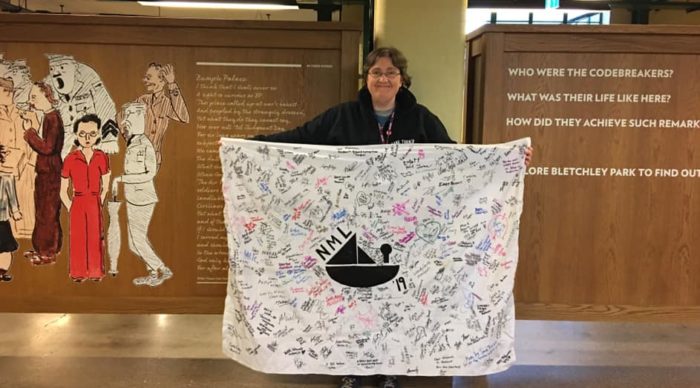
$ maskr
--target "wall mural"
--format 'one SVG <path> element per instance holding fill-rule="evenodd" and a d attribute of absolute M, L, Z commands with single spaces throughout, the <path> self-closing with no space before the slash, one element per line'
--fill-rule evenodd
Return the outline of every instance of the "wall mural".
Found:
<path fill-rule="evenodd" d="M 120 252 L 121 234 L 118 213 L 120 207 L 119 186 L 123 186 L 123 199 L 126 203 L 126 234 L 130 251 L 143 261 L 147 275 L 133 279 L 133 285 L 157 287 L 174 274 L 157 255 L 148 237 L 148 228 L 158 200 L 154 181 L 162 160 L 163 141 L 171 119 L 186 124 L 189 120 L 189 114 L 175 77 L 174 67 L 170 64 L 148 63 L 143 80 L 146 93 L 123 105 L 121 113 L 116 111 L 115 104 L 99 75 L 89 64 L 79 62 L 71 55 L 47 53 L 49 72 L 41 81 L 34 81 L 25 60 L 11 60 L 0 54 L 0 282 L 12 281 L 10 270 L 14 252 L 19 248 L 16 238 L 31 239 L 32 248 L 23 254 L 35 266 L 54 264 L 64 247 L 68 245 L 68 272 L 71 280 L 78 283 L 88 280 L 101 281 L 106 273 L 106 256 L 110 256 L 109 273 L 117 277 Z M 112 178 L 109 158 L 123 158 L 124 174 Z M 64 242 L 64 233 L 60 223 L 62 203 L 69 217 L 68 241 Z M 103 206 L 107 203 L 110 225 L 107 237 Z M 126 149 L 120 151 L 119 136 L 125 141 Z"/>
<path fill-rule="evenodd" d="M 251 368 L 270 373 L 453 375 L 481 375 L 502 371 L 514 363 L 513 335 L 514 323 L 513 285 L 518 257 L 518 236 L 524 184 L 524 152 L 530 139 L 489 146 L 462 145 L 404 144 L 352 147 L 337 147 L 269 143 L 223 138 L 220 151 L 223 173 L 223 188 L 229 250 L 229 278 L 223 326 L 223 349 L 230 357 Z"/>

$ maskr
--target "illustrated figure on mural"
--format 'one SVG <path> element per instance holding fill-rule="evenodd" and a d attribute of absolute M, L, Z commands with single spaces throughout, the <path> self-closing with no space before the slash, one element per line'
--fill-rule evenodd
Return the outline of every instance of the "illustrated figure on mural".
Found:
<path fill-rule="evenodd" d="M 34 265 L 53 264 L 56 260 L 56 256 L 60 253 L 62 242 L 62 231 L 60 223 L 60 193 L 62 161 L 61 154 L 64 142 L 64 134 L 63 121 L 54 106 L 58 103 L 51 88 L 43 82 L 36 82 L 32 87 L 29 98 L 29 104 L 32 110 L 22 113 L 24 133 L 24 138 L 37 154 L 35 172 L 36 170 L 34 201 L 36 212 L 36 219 L 32 237 L 33 250 L 23 253 Z M 44 114 L 41 122 L 37 113 Z"/>
<path fill-rule="evenodd" d="M 144 103 L 135 102 L 124 105 L 123 112 L 120 116 L 120 127 L 122 135 L 127 144 L 124 162 L 124 175 L 116 177 L 112 180 L 112 188 L 115 198 L 119 183 L 123 183 L 127 214 L 128 245 L 131 251 L 143 260 L 149 273 L 145 276 L 133 279 L 133 283 L 138 286 L 147 285 L 153 287 L 158 286 L 173 276 L 172 272 L 157 255 L 152 246 L 148 237 L 148 228 L 158 199 L 153 182 L 158 169 L 155 147 L 144 133 L 147 107 Z"/>
<path fill-rule="evenodd" d="M 171 119 L 184 123 L 189 123 L 189 114 L 184 99 L 176 82 L 173 66 L 169 64 L 150 63 L 144 76 L 143 80 L 147 93 L 137 98 L 135 102 L 143 103 L 147 107 L 146 114 L 146 124 L 145 133 L 155 148 L 157 164 L 160 168 L 164 139 Z"/>
<path fill-rule="evenodd" d="M 0 282 L 8 282 L 12 280 L 12 276 L 9 273 L 13 258 L 13 254 L 18 248 L 18 244 L 13 234 L 9 220 L 11 218 L 18 221 L 22 219 L 16 192 L 15 181 L 14 175 L 10 173 L 0 172 Z M 6 150 L 4 145 L 0 144 L 0 163 L 5 163 Z"/>
<path fill-rule="evenodd" d="M 12 80 L 14 85 L 14 101 L 16 101 L 19 108 L 26 110 L 28 106 L 26 106 L 32 86 L 32 80 L 30 70 L 24 59 L 15 60 L 3 59 L 1 54 L 0 56 L 0 78 L 8 78 Z"/>
<path fill-rule="evenodd" d="M 64 55 L 48 54 L 50 74 L 46 77 L 45 82 L 51 85 L 58 101 L 57 106 L 66 129 L 64 136 L 65 140 L 61 154 L 62 160 L 68 155 L 75 143 L 75 136 L 72 130 L 72 124 L 79 118 L 87 114 L 96 114 L 102 122 L 101 133 L 102 141 L 97 148 L 109 154 L 118 153 L 118 131 L 115 120 L 116 109 L 113 101 L 98 74 L 89 65 L 77 62 L 72 56 Z"/>
<path fill-rule="evenodd" d="M 11 224 L 17 238 L 30 238 L 34 227 L 35 212 L 33 199 L 35 174 L 36 154 L 24 139 L 23 120 L 21 116 L 22 111 L 18 106 L 17 99 L 19 95 L 13 79 L 9 78 L 0 78 L 0 142 L 5 148 L 4 162 L 0 166 L 0 173 L 12 175 L 15 179 L 18 198 L 23 207 L 23 217 L 18 220 L 12 220 Z M 23 104 L 28 108 L 28 94 Z"/>
<path fill-rule="evenodd" d="M 99 282 L 104 276 L 104 256 L 102 208 L 109 184 L 110 174 L 109 159 L 105 153 L 94 147 L 101 142 L 101 121 L 96 114 L 88 114 L 77 120 L 73 125 L 73 132 L 76 138 L 75 143 L 79 148 L 71 152 L 65 159 L 62 167 L 60 196 L 63 203 L 70 215 L 69 275 L 74 282 L 81 282 L 87 279 Z M 73 196 L 69 196 L 69 188 L 72 184 Z"/>

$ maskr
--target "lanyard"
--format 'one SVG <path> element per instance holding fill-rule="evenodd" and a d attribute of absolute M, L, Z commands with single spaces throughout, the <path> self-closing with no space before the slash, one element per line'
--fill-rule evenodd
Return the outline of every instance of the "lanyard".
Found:
<path fill-rule="evenodd" d="M 393 122 L 394 118 L 394 113 L 396 112 L 392 112 L 390 116 L 388 121 L 389 121 L 388 127 L 386 133 L 386 138 L 383 130 L 383 126 L 382 125 L 378 123 L 378 127 L 381 140 L 382 144 L 387 144 L 388 140 L 392 133 Z"/>

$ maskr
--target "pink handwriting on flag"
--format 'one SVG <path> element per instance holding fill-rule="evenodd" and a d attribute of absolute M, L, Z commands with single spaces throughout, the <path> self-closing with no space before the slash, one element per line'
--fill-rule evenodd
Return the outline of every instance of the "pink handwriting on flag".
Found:
<path fill-rule="evenodd" d="M 370 328 L 374 326 L 374 320 L 372 315 L 370 314 L 365 315 L 361 314 L 358 314 L 357 318 L 365 327 Z"/>
<path fill-rule="evenodd" d="M 329 306 L 342 302 L 344 300 L 342 295 L 335 295 L 326 298 L 326 305 Z"/>
<path fill-rule="evenodd" d="M 390 227 L 391 233 L 396 234 L 394 235 L 405 234 L 406 232 L 406 231 L 405 227 L 401 227 L 394 226 Z"/>
<path fill-rule="evenodd" d="M 311 268 L 312 267 L 316 264 L 317 260 L 312 256 L 305 256 L 303 263 L 302 261 L 302 266 L 307 269 Z"/>
<path fill-rule="evenodd" d="M 297 207 L 294 208 L 294 215 L 292 216 L 292 220 L 296 220 L 300 218 L 301 214 L 301 211 L 308 207 L 310 203 L 310 200 L 307 200 Z"/>
<path fill-rule="evenodd" d="M 317 189 L 322 186 L 324 186 L 328 184 L 328 177 L 323 177 L 317 179 L 315 186 Z"/>
<path fill-rule="evenodd" d="M 255 216 L 257 217 L 250 218 L 252 219 L 247 223 L 244 224 L 244 226 L 249 233 L 254 231 L 255 228 L 257 223 L 258 222 L 262 220 L 262 219 L 263 218 Z"/>
<path fill-rule="evenodd" d="M 408 215 L 408 211 L 406 210 L 406 206 L 408 202 L 408 200 L 402 203 L 397 203 L 393 205 L 393 214 L 396 216 Z"/>
<path fill-rule="evenodd" d="M 427 305 L 428 301 L 428 295 L 426 291 L 423 291 L 420 296 L 419 298 L 419 302 L 424 305 Z"/>
<path fill-rule="evenodd" d="M 320 281 L 318 284 L 313 286 L 308 292 L 309 296 L 316 297 L 318 296 L 330 286 L 330 280 L 325 279 L 325 280 Z"/>
<path fill-rule="evenodd" d="M 399 241 L 401 244 L 405 244 L 409 242 L 415 237 L 415 233 L 413 232 L 411 232 L 408 234 Z"/>

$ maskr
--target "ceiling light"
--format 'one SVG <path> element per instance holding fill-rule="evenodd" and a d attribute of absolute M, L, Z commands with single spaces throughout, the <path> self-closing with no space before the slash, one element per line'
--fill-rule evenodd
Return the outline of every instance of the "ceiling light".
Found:
<path fill-rule="evenodd" d="M 288 2 L 284 4 L 280 2 L 276 3 L 272 2 L 243 2 L 221 1 L 210 0 L 208 1 L 147 1 L 138 1 L 139 5 L 162 7 L 185 8 L 219 9 L 255 10 L 294 10 L 298 9 L 298 5 L 293 5 Z"/>

